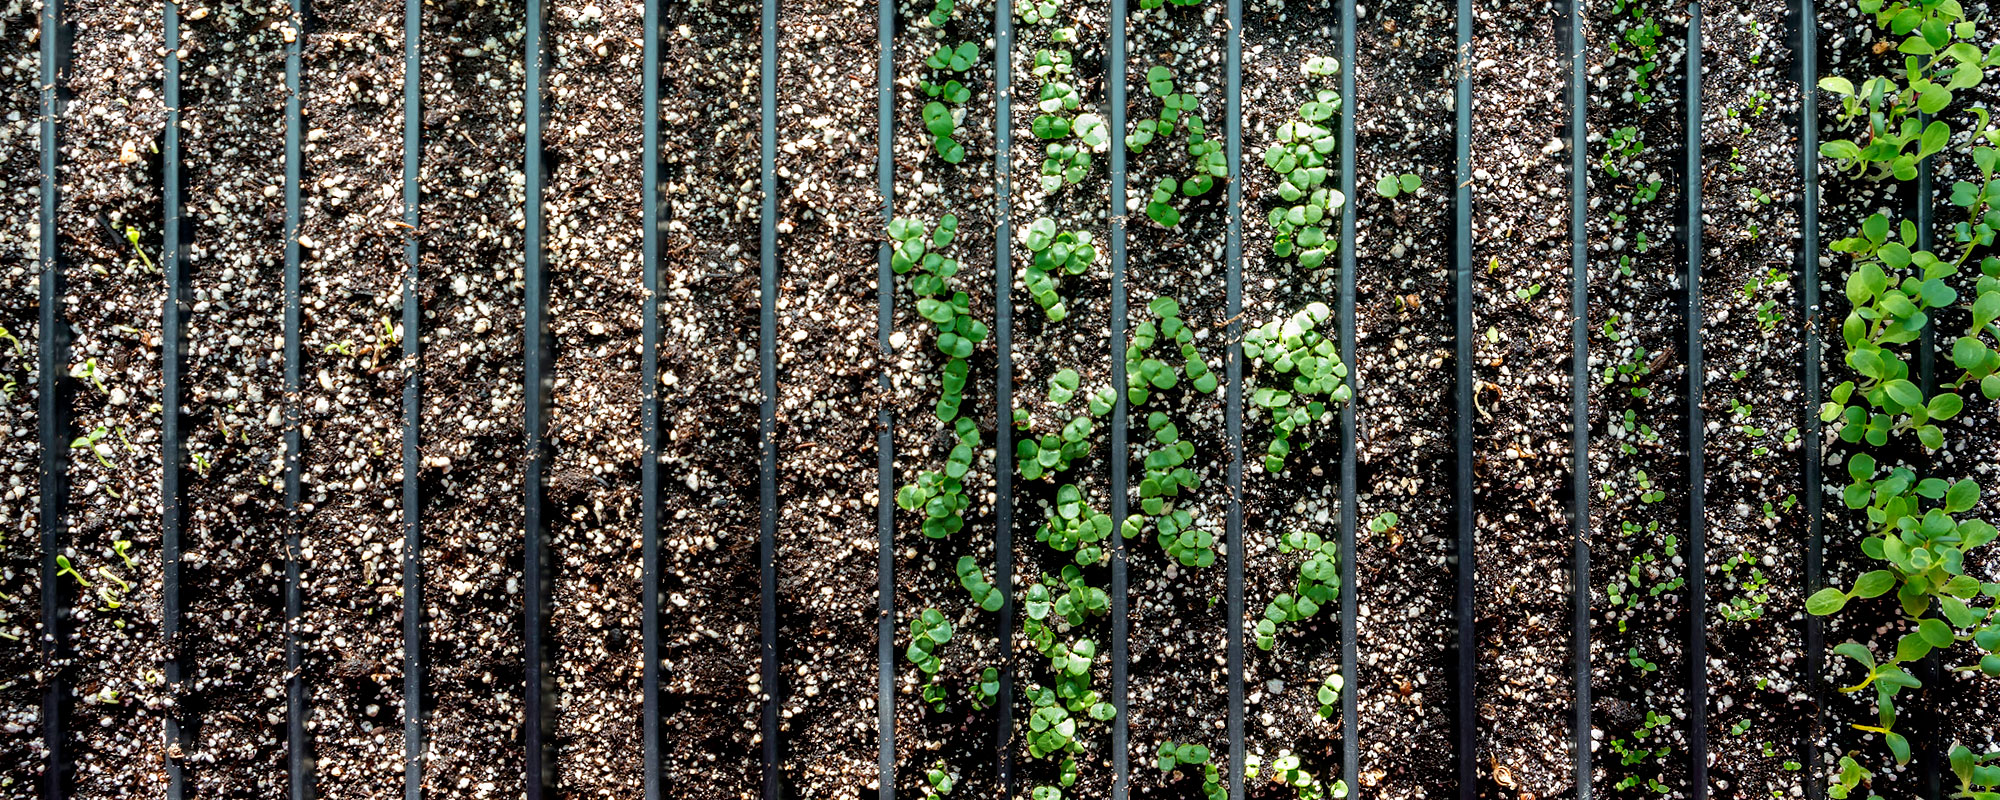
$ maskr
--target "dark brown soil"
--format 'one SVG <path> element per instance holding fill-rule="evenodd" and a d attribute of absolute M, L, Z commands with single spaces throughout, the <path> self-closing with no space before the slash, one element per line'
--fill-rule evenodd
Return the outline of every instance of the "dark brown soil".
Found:
<path fill-rule="evenodd" d="M 641 721 L 640 465 L 643 455 L 639 427 L 641 331 L 644 296 L 640 254 L 641 218 L 642 96 L 638 81 L 643 22 L 639 4 L 558 3 L 549 10 L 549 114 L 545 133 L 550 175 L 544 198 L 551 288 L 548 317 L 557 361 L 549 438 L 555 450 L 547 490 L 555 588 L 550 621 L 558 686 L 557 781 L 567 797 L 623 797 L 642 780 Z"/>
<path fill-rule="evenodd" d="M 70 103 L 61 134 L 67 160 L 60 168 L 62 203 L 59 225 L 66 283 L 62 315 L 72 327 L 70 370 L 86 376 L 72 381 L 70 436 L 99 436 L 96 448 L 70 450 L 67 557 L 89 586 L 68 575 L 59 579 L 74 615 L 68 685 L 75 699 L 71 719 L 96 721 L 97 725 L 72 727 L 78 798 L 137 796 L 154 791 L 162 777 L 160 737 L 129 735 L 129 731 L 158 730 L 163 675 L 159 670 L 159 518 L 152 500 L 160 484 L 158 320 L 164 285 L 157 269 L 161 226 L 157 140 L 164 118 L 159 99 L 160 61 L 134 55 L 159 47 L 157 9 L 129 2 L 74 3 L 66 9 L 74 24 Z M 117 542 L 129 542 L 130 563 L 116 553 Z M 125 240 L 129 228 L 140 237 L 137 246 Z"/>
<path fill-rule="evenodd" d="M 319 9 L 306 34 L 302 79 L 304 111 L 300 280 L 302 301 L 300 418 L 305 428 L 301 473 L 304 495 L 299 506 L 303 613 L 299 633 L 307 695 L 307 728 L 318 790 L 330 799 L 398 795 L 402 763 L 401 509 L 403 432 L 399 321 L 404 272 L 401 190 L 401 84 L 403 68 L 400 4 L 378 0 Z"/>
<path fill-rule="evenodd" d="M 418 290 L 424 305 L 422 445 L 426 583 L 423 588 L 428 639 L 423 656 L 428 666 L 427 784 L 472 798 L 515 797 L 522 792 L 521 476 L 522 238 L 518 228 L 522 204 L 521 108 L 513 101 L 524 84 L 520 39 L 525 20 L 519 3 L 448 1 L 426 7 L 422 104 L 426 136 L 421 175 L 423 248 Z"/>
<path fill-rule="evenodd" d="M 873 4 L 849 0 L 789 3 L 779 11 L 777 129 L 779 282 L 776 291 L 778 503 L 777 539 L 782 775 L 790 793 L 813 797 L 857 794 L 880 783 L 876 763 L 876 503 L 891 501 L 876 494 L 875 413 L 879 398 L 875 284 L 876 246 L 884 229 L 870 165 L 876 152 L 874 85 L 876 57 Z M 744 675 L 754 675 L 755 663 L 745 663 Z"/>
<path fill-rule="evenodd" d="M 662 62 L 691 66 L 670 76 L 666 86 L 663 168 L 672 185 L 662 272 L 660 382 L 661 426 L 663 648 L 662 721 L 665 752 L 682 754 L 662 764 L 667 787 L 700 787 L 718 798 L 756 798 L 761 790 L 759 655 L 758 357 L 758 70 L 757 5 L 674 7 Z"/>
<path fill-rule="evenodd" d="M 11 337 L 0 341 L 0 505 L 7 509 L 0 517 L 0 797 L 15 800 L 37 795 L 44 759 L 38 650 L 34 637 L 40 623 L 39 447 L 36 385 L 40 352 L 38 239 L 40 182 L 38 10 L 23 4 L 0 15 L 0 97 L 0 204 L 8 223 L 0 227 L 0 325 Z"/>
<path fill-rule="evenodd" d="M 1532 11 L 1508 4 L 1480 3 L 1469 60 L 1476 101 L 1472 111 L 1474 349 L 1475 401 L 1484 412 L 1474 421 L 1478 653 L 1477 706 L 1483 794 L 1558 797 L 1572 790 L 1570 647 L 1570 584 L 1561 567 L 1572 554 L 1567 516 L 1571 358 L 1567 335 L 1570 303 L 1566 171 L 1558 139 L 1563 135 L 1563 115 L 1545 110 L 1559 107 L 1558 63 L 1552 4 Z"/>
<path fill-rule="evenodd" d="M 242 6 L 223 6 L 193 21 L 184 13 L 182 78 L 184 206 L 193 219 L 186 272 L 192 301 L 187 310 L 185 430 L 188 470 L 182 575 L 185 605 L 181 654 L 189 684 L 180 701 L 193 754 L 184 760 L 192 793 L 217 796 L 270 796 L 286 785 L 283 747 L 284 693 L 283 548 L 287 532 L 283 501 L 284 113 L 284 39 L 273 24 L 284 19 L 282 6 L 253 13 Z"/>
<path fill-rule="evenodd" d="M 1454 9 L 1436 2 L 1369 7 L 1357 30 L 1357 198 L 1357 372 L 1363 401 L 1357 412 L 1359 462 L 1357 547 L 1359 728 L 1361 768 L 1355 789 L 1377 797 L 1446 797 L 1454 784 L 1450 767 L 1452 702 L 1448 643 L 1454 639 L 1451 606 L 1456 581 L 1448 558 L 1454 547 L 1451 496 L 1454 335 L 1448 309 L 1452 307 L 1450 194 L 1454 163 L 1451 101 L 1456 23 Z M 1378 177 L 1416 174 L 1424 184 L 1418 194 L 1385 199 L 1373 190 Z M 1396 527 L 1378 534 L 1365 525 L 1385 512 L 1396 514 Z"/>

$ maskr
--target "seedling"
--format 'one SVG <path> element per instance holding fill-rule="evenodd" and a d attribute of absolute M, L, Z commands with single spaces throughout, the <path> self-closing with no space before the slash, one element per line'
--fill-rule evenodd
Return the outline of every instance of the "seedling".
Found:
<path fill-rule="evenodd" d="M 70 576 L 83 588 L 89 588 L 93 585 L 79 573 L 65 555 L 58 554 L 56 558 L 58 577 L 65 575 Z"/>
<path fill-rule="evenodd" d="M 1067 317 L 1067 304 L 1057 292 L 1061 275 L 1081 275 L 1088 271 L 1097 254 L 1091 234 L 1085 231 L 1059 232 L 1053 219 L 1042 217 L 1031 224 L 1025 233 L 1023 243 L 1034 255 L 1031 265 L 1023 272 L 1023 286 L 1042 309 L 1048 322 L 1059 322 Z"/>
<path fill-rule="evenodd" d="M 1169 739 L 1160 745 L 1156 765 L 1163 772 L 1172 772 L 1182 767 L 1200 767 L 1202 776 L 1202 793 L 1207 800 L 1224 800 L 1229 795 L 1222 786 L 1219 769 L 1210 762 L 1211 752 L 1202 745 L 1185 743 L 1177 745 Z"/>
<path fill-rule="evenodd" d="M 1285 319 L 1274 320 L 1247 333 L 1242 351 L 1255 368 L 1269 365 L 1280 381 L 1289 377 L 1289 385 L 1255 387 L 1250 396 L 1250 407 L 1270 415 L 1273 434 L 1264 462 L 1266 471 L 1280 473 L 1291 450 L 1291 437 L 1300 430 L 1327 417 L 1331 407 L 1350 401 L 1353 389 L 1347 384 L 1348 371 L 1331 342 L 1315 329 L 1330 316 L 1330 309 L 1317 301 Z"/>
<path fill-rule="evenodd" d="M 916 665 L 925 675 L 934 676 L 941 670 L 942 663 L 935 651 L 950 640 L 954 632 L 953 628 L 940 611 L 934 608 L 926 608 L 910 624 L 910 643 L 906 652 L 907 659 Z"/>
<path fill-rule="evenodd" d="M 1106 554 L 1101 544 L 1110 536 L 1113 525 L 1111 517 L 1092 508 L 1084 502 L 1081 491 L 1074 484 L 1065 484 L 1058 490 L 1056 504 L 1050 511 L 1047 522 L 1037 530 L 1036 539 L 1058 551 L 1074 553 L 1075 563 L 1086 566 L 1102 562 Z"/>
<path fill-rule="evenodd" d="M 916 482 L 904 485 L 896 494 L 895 500 L 898 507 L 911 512 L 922 510 L 925 516 L 922 529 L 928 538 L 945 538 L 963 528 L 963 513 L 970 504 L 964 493 L 962 479 L 970 468 L 974 448 L 980 441 L 977 425 L 968 419 L 958 419 L 955 426 L 959 442 L 952 450 L 943 472 L 927 471 L 920 473 Z"/>
<path fill-rule="evenodd" d="M 69 374 L 71 378 L 88 382 L 92 386 L 101 394 L 108 394 L 108 389 L 104 381 L 100 370 L 95 358 L 90 358 L 70 368 Z"/>
<path fill-rule="evenodd" d="M 1004 594 L 991 585 L 972 556 L 968 555 L 960 558 L 956 565 L 956 569 L 961 585 L 969 592 L 974 603 L 985 611 L 996 612 L 1002 608 L 1005 598 Z"/>
<path fill-rule="evenodd" d="M 97 426 L 89 433 L 72 441 L 71 448 L 88 450 L 105 469 L 115 469 L 116 465 L 107 457 L 113 449 L 102 441 L 109 436 L 109 429 L 104 426 Z"/>
<path fill-rule="evenodd" d="M 1254 631 L 1257 647 L 1267 651 L 1274 649 L 1280 625 L 1306 620 L 1314 616 L 1325 606 L 1339 598 L 1341 582 L 1338 566 L 1338 542 L 1323 539 L 1315 533 L 1294 531 L 1285 535 L 1277 545 L 1281 555 L 1297 551 L 1308 554 L 1299 569 L 1299 578 L 1293 592 L 1277 594 L 1265 608 L 1263 618 L 1256 623 Z"/>
<path fill-rule="evenodd" d="M 1316 698 L 1318 702 L 1317 715 L 1324 720 L 1330 720 L 1339 712 L 1337 707 L 1344 684 L 1344 678 L 1336 671 L 1328 676 L 1316 693 Z"/>
<path fill-rule="evenodd" d="M 939 761 L 936 765 L 926 771 L 925 776 L 925 800 L 936 800 L 950 794 L 954 787 L 954 782 L 948 771 L 948 767 L 943 761 Z"/>
<path fill-rule="evenodd" d="M 1398 176 L 1385 176 L 1379 179 L 1376 185 L 1376 190 L 1378 194 L 1387 199 L 1394 199 L 1400 195 L 1407 194 L 1414 194 L 1421 186 L 1421 178 L 1413 173 L 1405 173 Z"/>
<path fill-rule="evenodd" d="M 1346 197 L 1338 191 L 1324 186 L 1328 176 L 1326 160 L 1339 144 L 1334 132 L 1320 123 L 1329 120 L 1341 107 L 1341 98 L 1333 90 L 1321 89 L 1299 108 L 1299 119 L 1280 124 L 1274 142 L 1264 152 L 1264 164 L 1280 177 L 1276 191 L 1284 204 L 1271 209 L 1267 220 L 1274 233 L 1272 252 L 1281 259 L 1296 255 L 1302 268 L 1315 269 L 1323 265 L 1337 245 L 1328 235 L 1332 215 L 1345 206 Z M 1307 60 L 1307 76 L 1336 74 L 1339 66 L 1330 59 Z"/>
<path fill-rule="evenodd" d="M 987 667 L 982 672 L 980 680 L 969 690 L 969 701 L 973 708 L 980 710 L 984 710 L 994 706 L 999 692 L 999 677 L 997 668 Z"/>
<path fill-rule="evenodd" d="M 1300 758 L 1295 754 L 1283 753 L 1272 760 L 1266 772 L 1261 754 L 1251 753 L 1245 756 L 1244 773 L 1246 780 L 1256 780 L 1261 776 L 1267 775 L 1272 782 L 1292 787 L 1297 800 L 1341 800 L 1348 796 L 1348 788 L 1344 780 L 1335 780 L 1330 787 L 1322 785 L 1320 781 L 1302 768 Z"/>

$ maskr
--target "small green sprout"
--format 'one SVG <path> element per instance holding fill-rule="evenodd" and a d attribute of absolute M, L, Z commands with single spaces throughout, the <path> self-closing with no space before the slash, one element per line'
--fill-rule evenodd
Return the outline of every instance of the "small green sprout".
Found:
<path fill-rule="evenodd" d="M 910 643 L 906 652 L 907 659 L 915 664 L 925 675 L 934 676 L 941 670 L 942 663 L 935 650 L 950 641 L 954 633 L 954 629 L 941 612 L 934 608 L 926 608 L 910 624 Z"/>
<path fill-rule="evenodd" d="M 1266 607 L 1262 619 L 1255 624 L 1254 633 L 1258 648 L 1269 651 L 1274 648 L 1279 625 L 1301 621 L 1313 617 L 1325 606 L 1337 600 L 1342 585 L 1338 567 L 1338 543 L 1309 532 L 1294 531 L 1281 538 L 1277 548 L 1282 555 L 1296 551 L 1307 553 L 1307 558 L 1299 567 L 1299 577 L 1293 592 L 1277 594 Z"/>
<path fill-rule="evenodd" d="M 1339 713 L 1337 706 L 1340 698 L 1340 694 L 1344 687 L 1344 678 L 1337 672 L 1329 675 L 1315 693 L 1318 704 L 1317 713 L 1322 720 L 1329 720 Z"/>
<path fill-rule="evenodd" d="M 1206 800 L 1225 800 L 1229 794 L 1222 786 L 1220 773 L 1217 767 L 1210 762 L 1211 754 L 1207 748 L 1198 744 L 1183 743 L 1178 745 L 1170 740 L 1161 743 L 1155 765 L 1163 772 L 1172 772 L 1182 767 L 1200 767 L 1202 775 L 1202 791 Z"/>
<path fill-rule="evenodd" d="M 954 782 L 948 771 L 948 767 L 943 761 L 939 761 L 935 766 L 927 770 L 925 774 L 925 800 L 936 800 L 951 793 L 954 787 Z"/>
<path fill-rule="evenodd" d="M 987 612 L 998 612 L 1002 607 L 1006 596 L 991 585 L 972 556 L 967 555 L 961 557 L 957 563 L 956 569 L 962 587 L 969 592 L 974 603 Z"/>
<path fill-rule="evenodd" d="M 101 394 L 108 394 L 108 390 L 102 376 L 102 373 L 95 358 L 90 358 L 72 367 L 69 372 L 70 378 L 86 381 L 91 385 Z"/>
<path fill-rule="evenodd" d="M 1332 314 L 1326 305 L 1315 302 L 1288 318 L 1271 321 L 1247 333 L 1243 347 L 1244 356 L 1255 366 L 1269 365 L 1280 379 L 1290 377 L 1289 387 L 1256 386 L 1249 397 L 1251 408 L 1271 415 L 1273 434 L 1263 465 L 1271 473 L 1281 472 L 1291 449 L 1291 435 L 1328 416 L 1332 407 L 1350 401 L 1353 389 L 1347 383 L 1348 369 L 1339 357 L 1332 342 L 1315 329 Z"/>
<path fill-rule="evenodd" d="M 1410 173 L 1405 173 L 1398 176 L 1385 176 L 1379 179 L 1376 185 L 1376 190 L 1379 195 L 1388 199 L 1393 199 L 1403 194 L 1414 194 L 1421 186 L 1421 179 L 1417 175 Z"/>
<path fill-rule="evenodd" d="M 81 587 L 89 588 L 93 585 L 79 573 L 65 555 L 58 554 L 56 560 L 58 568 L 57 573 L 58 577 L 67 575 L 75 579 Z"/>
<path fill-rule="evenodd" d="M 126 567 L 129 569 L 135 568 L 135 564 L 129 553 L 130 548 L 134 542 L 128 540 L 117 540 L 113 542 L 113 549 L 116 555 L 120 557 Z"/>

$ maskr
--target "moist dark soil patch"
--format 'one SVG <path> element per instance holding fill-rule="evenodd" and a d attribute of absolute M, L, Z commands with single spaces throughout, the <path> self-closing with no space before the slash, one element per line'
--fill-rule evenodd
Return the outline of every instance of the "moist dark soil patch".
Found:
<path fill-rule="evenodd" d="M 1469 62 L 1476 101 L 1472 111 L 1473 292 L 1475 401 L 1487 412 L 1474 421 L 1474 479 L 1477 540 L 1477 704 L 1481 793 L 1494 797 L 1527 792 L 1541 798 L 1561 797 L 1572 790 L 1573 758 L 1567 722 L 1574 702 L 1570 678 L 1570 582 L 1560 569 L 1572 553 L 1566 511 L 1571 359 L 1566 331 L 1570 306 L 1566 174 L 1562 153 L 1563 115 L 1542 110 L 1559 107 L 1560 87 L 1545 77 L 1560 74 L 1552 5 L 1530 12 L 1505 4 L 1479 3 Z"/>
<path fill-rule="evenodd" d="M 554 592 L 550 621 L 558 690 L 557 783 L 571 797 L 620 797 L 643 781 L 642 718 L 640 467 L 641 328 L 645 294 L 641 270 L 643 117 L 641 86 L 642 6 L 559 3 L 550 10 L 547 139 L 549 182 L 543 199 L 548 221 L 549 317 L 555 355 L 555 381 L 549 431 L 553 452 L 548 489 Z"/>
<path fill-rule="evenodd" d="M 518 797 L 522 791 L 521 469 L 522 441 L 522 172 L 521 108 L 515 101 L 524 85 L 521 43 L 525 17 L 519 3 L 448 1 L 425 7 L 423 62 L 422 246 L 418 291 L 423 308 L 422 516 L 425 528 L 423 601 L 428 629 L 424 652 L 430 696 L 426 699 L 427 783 L 475 798 Z"/>
<path fill-rule="evenodd" d="M 32 643 L 40 622 L 40 551 L 38 491 L 40 459 L 36 386 L 41 337 L 39 333 L 39 126 L 39 14 L 25 4 L 8 8 L 0 16 L 0 112 L 0 207 L 9 223 L 0 227 L 0 324 L 13 338 L 0 345 L 0 460 L 0 552 L 0 656 L 0 752 L 0 797 L 16 800 L 36 795 L 44 760 L 38 647 Z"/>
<path fill-rule="evenodd" d="M 74 616 L 69 630 L 73 650 L 66 683 L 74 699 L 71 718 L 97 720 L 98 726 L 70 726 L 78 798 L 119 797 L 148 791 L 162 779 L 161 738 L 128 735 L 129 731 L 158 730 L 163 681 L 159 635 L 160 522 L 153 501 L 160 479 L 159 417 L 150 408 L 160 400 L 159 312 L 164 286 L 159 276 L 160 214 L 158 135 L 164 120 L 158 94 L 160 61 L 144 55 L 160 47 L 155 8 L 121 1 L 71 4 L 66 10 L 74 25 L 69 103 L 60 134 L 67 161 L 58 167 L 62 203 L 58 222 L 65 283 L 61 316 L 71 325 L 71 379 L 66 401 L 71 414 L 69 436 L 99 437 L 91 448 L 70 450 L 66 556 L 90 587 L 65 575 L 60 589 Z M 130 564 L 116 553 L 117 542 L 129 542 Z M 138 245 L 127 241 L 128 230 L 137 232 Z"/>
<path fill-rule="evenodd" d="M 1660 786 L 1687 792 L 1686 731 L 1688 666 L 1684 659 L 1689 602 L 1685 586 L 1689 531 L 1687 392 L 1686 248 L 1679 237 L 1685 216 L 1681 187 L 1685 152 L 1685 15 L 1678 7 L 1631 4 L 1621 13 L 1597 7 L 1587 20 L 1591 202 L 1587 213 L 1590 280 L 1588 389 L 1593 420 L 1589 468 L 1591 537 L 1593 727 L 1598 730 L 1593 783 L 1619 796 L 1655 794 Z"/>
<path fill-rule="evenodd" d="M 1357 543 L 1358 729 L 1361 770 L 1353 788 L 1379 797 L 1444 797 L 1456 785 L 1450 764 L 1452 712 L 1448 643 L 1453 641 L 1452 488 L 1454 449 L 1448 426 L 1453 414 L 1454 331 L 1447 310 L 1452 307 L 1450 195 L 1454 172 L 1452 93 L 1456 20 L 1453 8 L 1433 1 L 1409 6 L 1370 6 L 1371 14 L 1358 20 L 1355 106 L 1357 147 L 1357 374 L 1362 403 L 1358 408 Z M 1424 184 L 1417 194 L 1385 199 L 1373 190 L 1376 179 L 1414 173 Z M 1365 525 L 1385 513 L 1396 514 L 1396 525 L 1378 533 Z"/>
<path fill-rule="evenodd" d="M 871 169 L 877 150 L 872 94 L 877 56 L 872 4 L 843 0 L 815 0 L 782 7 L 778 24 L 777 108 L 778 274 L 776 309 L 778 503 L 777 537 L 782 777 L 788 792 L 807 797 L 845 796 L 876 787 L 876 536 L 877 492 L 875 411 L 879 402 L 875 286 L 873 276 L 882 225 Z"/>
<path fill-rule="evenodd" d="M 179 701 L 192 754 L 183 760 L 194 793 L 216 796 L 256 796 L 281 791 L 286 779 L 283 757 L 284 682 L 283 549 L 288 529 L 283 502 L 284 110 L 284 39 L 274 24 L 285 19 L 282 7 L 221 6 L 184 25 L 182 83 L 184 204 L 193 217 L 188 239 L 185 420 L 187 462 L 182 574 L 185 603 L 180 654 L 189 683 Z"/>
<path fill-rule="evenodd" d="M 662 272 L 660 377 L 662 517 L 662 723 L 664 752 L 685 754 L 662 764 L 666 786 L 707 787 L 716 797 L 753 798 L 761 791 L 759 656 L 758 353 L 758 69 L 757 4 L 674 6 L 662 63 L 687 65 L 665 81 L 662 167 L 671 184 Z"/>
<path fill-rule="evenodd" d="M 1809 534 L 1802 481 L 1803 423 L 1807 413 L 1801 374 L 1806 319 L 1801 306 L 1798 124 L 1799 88 L 1793 77 L 1794 55 L 1777 34 L 1790 26 L 1785 2 L 1759 2 L 1732 9 L 1703 27 L 1704 273 L 1702 277 L 1702 333 L 1707 344 L 1704 419 L 1721 424 L 1707 438 L 1708 691 L 1712 790 L 1719 796 L 1749 798 L 1805 790 L 1804 747 L 1814 722 L 1804 670 L 1803 598 L 1816 588 L 1805 583 L 1803 542 Z"/>
<path fill-rule="evenodd" d="M 1293 450 L 1281 474 L 1265 471 L 1262 458 L 1273 438 L 1271 415 L 1252 412 L 1251 390 L 1260 385 L 1282 385 L 1280 379 L 1246 365 L 1243 424 L 1245 699 L 1246 754 L 1260 756 L 1264 764 L 1287 752 L 1300 756 L 1303 768 L 1329 787 L 1340 775 L 1341 716 L 1319 717 L 1315 694 L 1323 682 L 1340 671 L 1339 605 L 1331 603 L 1307 620 L 1281 626 L 1272 651 L 1257 649 L 1253 628 L 1275 596 L 1296 591 L 1303 554 L 1276 551 L 1282 536 L 1300 530 L 1337 542 L 1339 535 L 1338 481 L 1341 452 L 1337 410 L 1292 437 Z M 1276 188 L 1280 176 L 1262 163 L 1263 154 L 1285 122 L 1300 119 L 1300 107 L 1322 89 L 1338 89 L 1337 75 L 1307 79 L 1301 68 L 1309 56 L 1337 58 L 1336 5 L 1318 1 L 1299 8 L 1277 3 L 1254 3 L 1244 9 L 1243 62 L 1243 331 L 1294 315 L 1315 302 L 1334 308 L 1338 301 L 1337 256 L 1318 269 L 1301 268 L 1298 259 L 1274 256 L 1268 210 L 1283 205 Z M 1285 797 L 1292 790 L 1262 779 L 1246 787 L 1260 797 Z M 1331 316 L 1317 329 L 1338 346 L 1337 321 Z M 1329 155 L 1327 187 L 1337 188 L 1338 151 Z M 1336 130 L 1338 115 L 1321 123 Z"/>
<path fill-rule="evenodd" d="M 302 309 L 299 417 L 304 427 L 299 514 L 302 615 L 298 637 L 306 688 L 306 729 L 319 791 L 329 798 L 393 796 L 402 768 L 401 506 L 402 370 L 398 368 L 401 345 L 392 321 L 399 319 L 404 271 L 401 219 L 401 4 L 374 0 L 317 10 L 304 38 L 300 261 Z"/>

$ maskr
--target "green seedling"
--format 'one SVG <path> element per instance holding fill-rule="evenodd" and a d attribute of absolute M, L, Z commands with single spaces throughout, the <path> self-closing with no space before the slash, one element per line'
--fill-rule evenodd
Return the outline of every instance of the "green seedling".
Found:
<path fill-rule="evenodd" d="M 925 793 L 925 800 L 936 800 L 950 794 L 954 788 L 954 782 L 948 771 L 947 765 L 940 760 L 936 765 L 926 771 L 924 787 Z"/>
<path fill-rule="evenodd" d="M 1280 541 L 1277 548 L 1282 555 L 1301 551 L 1308 556 L 1299 568 L 1299 577 L 1293 592 L 1277 594 L 1265 608 L 1262 619 L 1254 627 L 1256 646 L 1267 651 L 1274 649 L 1280 625 L 1302 621 L 1315 616 L 1320 610 L 1338 599 L 1341 585 L 1338 563 L 1338 543 L 1309 532 L 1288 532 Z"/>
<path fill-rule="evenodd" d="M 58 554 L 56 558 L 58 578 L 65 575 L 72 577 L 82 588 L 91 588 L 92 584 L 79 573 L 65 555 Z"/>
<path fill-rule="evenodd" d="M 1110 537 L 1113 525 L 1111 517 L 1092 508 L 1083 500 L 1081 490 L 1072 484 L 1064 484 L 1058 491 L 1055 505 L 1050 510 L 1047 521 L 1037 530 L 1036 539 L 1061 552 L 1073 553 L 1076 564 L 1089 565 L 1101 563 L 1107 555 L 1101 544 Z"/>
<path fill-rule="evenodd" d="M 71 448 L 88 450 L 105 469 L 115 469 L 116 465 L 107 457 L 112 448 L 102 443 L 110 434 L 109 429 L 104 426 L 98 426 L 89 433 L 72 441 Z"/>
<path fill-rule="evenodd" d="M 1006 596 L 990 584 L 972 556 L 968 555 L 960 558 L 955 567 L 962 587 L 968 591 L 974 603 L 985 611 L 996 612 L 1002 608 Z"/>
<path fill-rule="evenodd" d="M 992 708 L 996 702 L 999 690 L 999 674 L 997 668 L 987 667 L 982 672 L 980 679 L 969 691 L 969 701 L 973 708 L 980 710 Z"/>
<path fill-rule="evenodd" d="M 71 378 L 87 382 L 101 394 L 108 394 L 108 390 L 101 371 L 95 358 L 90 358 L 72 367 L 69 372 Z"/>
<path fill-rule="evenodd" d="M 1413 173 L 1405 173 L 1398 176 L 1385 176 L 1379 179 L 1376 185 L 1376 190 L 1379 195 L 1388 199 L 1393 199 L 1404 194 L 1414 194 L 1421 186 L 1421 178 Z"/>
<path fill-rule="evenodd" d="M 1316 269 L 1323 266 L 1337 245 L 1329 236 L 1333 216 L 1346 204 L 1345 195 L 1325 185 L 1329 172 L 1326 162 L 1339 143 L 1335 135 L 1324 123 L 1339 111 L 1342 99 L 1333 90 L 1321 89 L 1299 108 L 1299 119 L 1280 124 L 1273 143 L 1264 150 L 1263 163 L 1278 176 L 1277 193 L 1283 204 L 1270 210 L 1267 220 L 1273 231 L 1272 253 L 1281 258 L 1298 257 L 1301 268 Z M 1318 73 L 1312 60 L 1307 62 L 1307 75 L 1335 73 L 1339 68 L 1329 59 L 1318 61 Z"/>
<path fill-rule="evenodd" d="M 950 641 L 954 633 L 953 627 L 936 608 L 926 608 L 910 624 L 910 643 L 906 652 L 907 659 L 913 663 L 926 675 L 934 676 L 941 670 L 942 662 L 936 653 L 937 649 Z"/>
<path fill-rule="evenodd" d="M 897 506 L 907 512 L 924 512 L 923 533 L 930 538 L 946 538 L 963 528 L 963 513 L 970 504 L 964 493 L 963 478 L 970 469 L 974 448 L 980 441 L 977 425 L 968 419 L 958 419 L 955 425 L 958 441 L 948 457 L 946 467 L 942 472 L 932 471 L 921 472 L 914 483 L 904 485 L 897 493 L 895 499 Z"/>
<path fill-rule="evenodd" d="M 1251 753 L 1245 756 L 1244 773 L 1245 779 L 1253 781 L 1266 776 L 1272 782 L 1291 787 L 1297 800 L 1341 800 L 1347 797 L 1349 790 L 1344 780 L 1336 780 L 1329 786 L 1323 785 L 1318 779 L 1302 768 L 1301 760 L 1297 755 L 1285 753 L 1273 758 L 1267 771 L 1261 754 Z"/>
<path fill-rule="evenodd" d="M 1316 330 L 1331 314 L 1329 307 L 1316 302 L 1285 319 L 1271 321 L 1247 333 L 1243 347 L 1244 356 L 1255 367 L 1268 366 L 1278 380 L 1290 380 L 1275 386 L 1255 386 L 1250 395 L 1250 408 L 1270 416 L 1273 436 L 1263 463 L 1266 470 L 1273 473 L 1281 472 L 1291 451 L 1291 436 L 1328 416 L 1331 408 L 1350 401 L 1353 389 L 1347 383 L 1348 371 L 1331 342 Z"/>
<path fill-rule="evenodd" d="M 1340 698 L 1340 694 L 1344 687 L 1344 678 L 1336 671 L 1327 677 L 1316 693 L 1316 699 L 1318 703 L 1317 714 L 1322 720 L 1330 720 L 1339 713 L 1337 706 Z"/>
<path fill-rule="evenodd" d="M 1097 254 L 1091 234 L 1085 231 L 1060 232 L 1052 219 L 1043 216 L 1031 224 L 1024 235 L 1023 244 L 1034 255 L 1030 265 L 1024 271 L 1022 282 L 1025 289 L 1043 311 L 1048 322 L 1059 322 L 1066 318 L 1068 311 L 1065 300 L 1058 293 L 1060 277 L 1064 275 L 1080 275 L 1086 273 L 1094 262 Z"/>
<path fill-rule="evenodd" d="M 1183 743 L 1178 745 L 1170 741 L 1163 741 L 1159 748 L 1156 766 L 1163 772 L 1172 772 L 1183 767 L 1195 767 L 1201 770 L 1203 795 L 1208 800 L 1225 800 L 1229 795 L 1223 787 L 1219 770 L 1210 760 L 1211 754 L 1207 748 L 1198 744 Z"/>
<path fill-rule="evenodd" d="M 134 542 L 128 540 L 117 540 L 113 542 L 114 553 L 120 558 L 128 569 L 135 569 L 135 563 L 129 553 L 130 548 Z"/>

